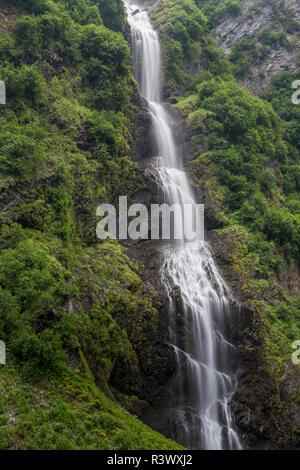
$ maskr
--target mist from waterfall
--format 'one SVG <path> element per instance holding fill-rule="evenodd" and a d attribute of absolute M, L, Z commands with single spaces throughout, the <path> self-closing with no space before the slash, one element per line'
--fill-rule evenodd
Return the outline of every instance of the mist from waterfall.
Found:
<path fill-rule="evenodd" d="M 235 349 L 226 339 L 226 325 L 230 320 L 228 297 L 228 289 L 217 268 L 208 244 L 201 239 L 190 243 L 183 239 L 164 246 L 164 260 L 161 269 L 162 280 L 169 296 L 170 328 L 169 340 L 174 350 L 177 362 L 176 387 L 176 405 L 170 412 L 168 435 L 190 449 L 241 449 L 240 441 L 234 427 L 230 410 L 230 401 L 236 387 L 236 381 L 230 370 L 230 359 Z M 161 83 L 161 51 L 159 37 L 152 25 L 148 14 L 136 0 L 124 0 L 131 29 L 136 75 L 141 96 L 147 101 L 148 109 L 151 115 L 158 153 L 155 163 L 160 179 L 165 201 L 171 205 L 175 203 L 196 205 L 174 138 L 168 114 L 162 102 Z M 173 290 L 180 292 L 181 310 L 179 320 Z"/>

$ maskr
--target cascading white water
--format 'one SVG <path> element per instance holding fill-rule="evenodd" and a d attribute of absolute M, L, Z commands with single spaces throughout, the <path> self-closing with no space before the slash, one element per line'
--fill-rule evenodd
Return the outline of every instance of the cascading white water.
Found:
<path fill-rule="evenodd" d="M 228 364 L 233 347 L 225 338 L 225 326 L 229 316 L 227 296 L 228 290 L 216 266 L 207 243 L 201 240 L 191 243 L 183 240 L 164 249 L 164 261 L 161 270 L 162 279 L 169 295 L 170 305 L 170 343 L 173 347 L 176 355 L 178 367 L 175 392 L 177 396 L 176 406 L 170 413 L 170 436 L 190 449 L 240 449 L 241 445 L 233 424 L 229 408 L 229 403 L 235 388 L 235 381 L 229 370 Z M 136 69 L 136 74 L 142 96 L 147 101 L 153 124 L 159 156 L 156 160 L 156 167 L 160 177 L 165 199 L 169 204 L 179 203 L 196 205 L 187 177 L 182 167 L 167 114 L 161 100 L 161 54 L 159 38 L 150 21 L 147 11 L 143 10 L 137 0 L 124 0 L 131 29 Z M 178 319 L 173 296 L 174 286 L 180 293 L 182 308 L 182 325 L 178 327 Z"/>

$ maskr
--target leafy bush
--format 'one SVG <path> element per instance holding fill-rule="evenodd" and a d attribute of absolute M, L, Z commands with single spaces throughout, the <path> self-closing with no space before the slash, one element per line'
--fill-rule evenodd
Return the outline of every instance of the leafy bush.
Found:
<path fill-rule="evenodd" d="M 75 22 L 79 24 L 86 25 L 92 23 L 98 25 L 104 24 L 103 23 L 97 3 L 95 6 L 96 1 L 88 0 L 62 0 L 58 0 L 60 7 L 67 9 L 70 15 Z"/>
<path fill-rule="evenodd" d="M 214 166 L 231 221 L 247 226 L 255 233 L 263 233 L 268 240 L 273 241 L 289 259 L 298 258 L 300 253 L 299 234 L 299 218 L 297 207 L 296 193 L 299 189 L 300 178 L 299 165 L 291 162 L 288 147 L 282 139 L 281 121 L 268 103 L 252 95 L 238 86 L 233 79 L 223 80 L 219 77 L 213 79 L 210 75 L 210 80 L 204 80 L 197 86 L 199 111 L 206 117 L 201 123 L 202 139 L 205 139 L 208 150 L 205 156 Z M 286 194 L 290 194 L 289 203 L 283 209 L 282 204 L 283 198 L 279 187 L 280 183 Z M 197 112 L 191 115 L 191 120 L 197 122 Z"/>
<path fill-rule="evenodd" d="M 122 0 L 111 0 L 108 2 L 105 0 L 93 0 L 99 8 L 101 15 L 106 26 L 114 31 L 123 31 L 125 27 L 126 19 L 125 10 L 124 5 Z"/>
<path fill-rule="evenodd" d="M 0 169 L 4 174 L 14 176 L 18 179 L 22 179 L 25 182 L 37 176 L 40 169 L 41 170 L 46 156 L 42 144 L 38 141 L 42 133 L 33 125 L 21 126 L 15 125 L 13 126 L 9 125 L 5 126 L 0 134 Z"/>
<path fill-rule="evenodd" d="M 1 215 L 0 240 L 0 302 L 0 338 L 6 341 L 10 360 L 32 378 L 49 377 L 61 372 L 71 355 L 85 374 L 90 366 L 89 380 L 95 380 L 110 395 L 110 377 L 121 377 L 123 391 L 137 392 L 137 378 L 140 374 L 137 352 L 142 359 L 143 372 L 154 377 L 151 355 L 152 344 L 147 344 L 146 329 L 155 330 L 157 313 L 147 295 L 142 292 L 141 280 L 117 244 L 107 252 L 98 253 L 95 247 L 96 207 L 100 202 L 113 202 L 121 194 L 134 195 L 144 184 L 141 169 L 128 158 L 131 135 L 130 119 L 138 110 L 130 101 L 136 86 L 129 67 L 130 49 L 122 34 L 110 30 L 103 24 L 97 2 L 88 0 L 17 2 L 27 13 L 16 21 L 10 32 L 0 37 L 1 77 L 7 84 L 7 105 L 1 108 L 0 159 L 1 185 L 0 197 Z M 120 25 L 125 20 L 123 6 L 108 19 Z M 0 437 L 0 445 L 8 446 L 8 441 Z"/>
<path fill-rule="evenodd" d="M 96 105 L 100 107 L 109 106 L 116 109 L 120 108 L 122 109 L 128 104 L 131 91 L 128 85 L 129 71 L 127 63 L 129 56 L 129 48 L 121 35 L 111 32 L 100 26 L 88 25 L 82 29 L 80 45 L 80 50 L 83 57 L 83 73 L 87 80 L 90 86 L 94 88 L 95 93 L 94 98 Z M 114 79 L 118 75 L 118 82 Z"/>

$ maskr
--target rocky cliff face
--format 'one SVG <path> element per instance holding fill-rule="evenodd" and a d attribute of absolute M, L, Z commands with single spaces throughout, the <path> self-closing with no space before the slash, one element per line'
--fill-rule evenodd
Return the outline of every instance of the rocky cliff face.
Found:
<path fill-rule="evenodd" d="M 244 78 L 240 80 L 242 84 L 256 94 L 263 92 L 269 85 L 273 76 L 280 72 L 288 70 L 294 73 L 297 69 L 297 64 L 300 52 L 300 46 L 299 33 L 293 29 L 287 22 L 279 22 L 279 15 L 285 13 L 292 17 L 295 21 L 300 21 L 300 4 L 298 0 L 286 0 L 284 9 L 278 11 L 274 0 L 262 0 L 260 3 L 255 0 L 244 0 L 242 9 L 239 15 L 235 17 L 229 16 L 225 17 L 211 33 L 217 44 L 224 52 L 227 57 L 229 57 L 233 48 L 237 43 L 257 36 L 265 28 L 271 27 L 274 32 L 286 31 L 286 38 L 291 46 L 284 45 L 275 40 L 265 52 L 264 56 L 252 63 L 249 71 Z"/>
<path fill-rule="evenodd" d="M 19 10 L 14 7 L 1 6 L 0 17 L 0 34 L 4 33 L 9 29 L 16 17 L 20 14 Z"/>

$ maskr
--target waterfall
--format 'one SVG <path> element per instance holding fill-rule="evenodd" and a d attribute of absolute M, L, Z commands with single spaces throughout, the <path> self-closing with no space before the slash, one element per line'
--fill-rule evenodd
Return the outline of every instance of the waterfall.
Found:
<path fill-rule="evenodd" d="M 169 340 L 175 352 L 177 363 L 176 386 L 176 406 L 170 411 L 170 436 L 190 449 L 241 449 L 241 445 L 233 424 L 230 408 L 230 401 L 236 386 L 235 379 L 230 370 L 230 359 L 234 348 L 226 339 L 225 329 L 230 317 L 228 299 L 228 289 L 218 270 L 208 245 L 204 240 L 197 240 L 191 243 L 183 239 L 164 248 L 164 260 L 161 269 L 162 280 L 169 296 L 170 322 L 170 331 Z M 161 180 L 165 201 L 171 204 L 175 203 L 196 205 L 195 201 L 176 146 L 168 115 L 162 102 L 161 83 L 161 52 L 158 34 L 153 28 L 147 12 L 139 5 L 137 0 L 124 0 L 131 30 L 135 62 L 135 72 L 141 94 L 146 101 L 151 115 L 158 153 L 156 167 Z M 181 303 L 180 326 L 173 296 L 174 288 L 180 293 Z"/>

